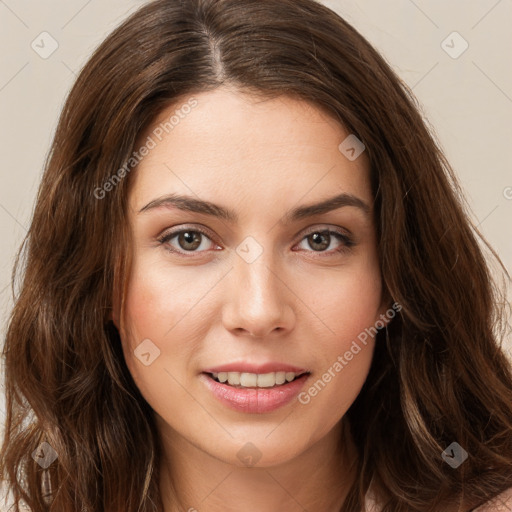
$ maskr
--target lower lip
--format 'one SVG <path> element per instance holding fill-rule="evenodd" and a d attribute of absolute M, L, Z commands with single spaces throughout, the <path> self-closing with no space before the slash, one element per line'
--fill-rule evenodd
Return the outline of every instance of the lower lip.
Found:
<path fill-rule="evenodd" d="M 236 388 L 216 381 L 208 375 L 203 373 L 201 377 L 210 390 L 218 400 L 228 407 L 239 412 L 252 413 L 265 413 L 273 411 L 285 405 L 293 400 L 300 392 L 309 376 L 309 374 L 304 374 L 293 381 L 273 388 Z"/>

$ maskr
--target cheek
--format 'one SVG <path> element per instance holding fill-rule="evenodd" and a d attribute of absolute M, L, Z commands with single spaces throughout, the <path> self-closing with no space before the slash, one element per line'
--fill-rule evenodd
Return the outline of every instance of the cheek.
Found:
<path fill-rule="evenodd" d="M 171 393 L 174 397 L 173 405 L 180 404 L 178 389 L 174 389 L 175 381 L 171 375 L 181 381 L 180 366 L 188 356 L 189 345 L 186 338 L 179 336 L 180 321 L 186 313 L 187 295 L 191 294 L 176 278 L 165 273 L 157 263 L 141 258 L 134 261 L 124 303 L 123 328 L 121 337 L 125 360 L 130 373 L 139 390 L 146 400 L 154 409 L 158 409 L 158 404 L 166 404 Z M 143 354 L 150 353 L 145 362 Z"/>
<path fill-rule="evenodd" d="M 372 257 L 361 261 L 349 269 L 345 269 L 329 281 L 329 285 L 319 297 L 316 304 L 319 317 L 323 319 L 322 331 L 317 332 L 318 339 L 321 340 L 321 369 L 299 399 L 305 405 L 311 405 L 325 411 L 325 418 L 329 417 L 334 422 L 342 416 L 357 397 L 366 379 L 372 360 L 375 341 L 375 323 L 379 320 L 382 286 L 377 259 Z M 338 411 L 336 418 L 329 416 L 329 411 Z M 325 335 L 327 327 L 329 334 Z"/>
<path fill-rule="evenodd" d="M 325 366 L 323 373 L 318 373 L 305 389 L 299 394 L 298 399 L 301 404 L 315 413 L 307 415 L 310 422 L 316 422 L 317 417 L 323 418 L 319 426 L 321 434 L 329 431 L 345 414 L 357 397 L 366 380 L 370 366 L 373 352 L 373 342 L 366 345 L 352 346 L 350 350 L 342 352 L 330 360 L 329 364 Z"/>
<path fill-rule="evenodd" d="M 344 352 L 357 337 L 368 328 L 374 326 L 379 317 L 381 302 L 382 288 L 380 271 L 375 257 L 363 260 L 349 269 L 345 269 L 331 279 L 318 300 L 318 304 L 322 312 L 321 316 L 330 330 L 332 344 L 330 348 Z"/>
<path fill-rule="evenodd" d="M 134 258 L 129 284 L 126 292 L 121 336 L 125 359 L 134 379 L 154 379 L 157 370 L 167 370 L 177 377 L 185 373 L 203 338 L 202 332 L 208 325 L 205 321 L 205 311 L 209 304 L 205 297 L 218 281 L 217 273 L 201 273 L 197 267 L 183 267 L 173 270 L 161 260 L 148 256 Z M 134 353 L 143 340 L 149 340 L 156 346 L 160 353 L 150 367 L 143 366 Z M 146 369 L 152 370 L 149 374 Z"/>
<path fill-rule="evenodd" d="M 163 267 L 162 263 L 150 258 L 140 258 L 134 262 L 129 284 L 125 300 L 124 316 L 127 338 L 136 343 L 138 339 L 153 338 L 161 343 L 168 338 L 167 334 L 179 324 L 201 297 L 201 290 L 196 286 L 191 286 L 190 276 L 185 272 L 170 272 L 168 268 Z"/>
<path fill-rule="evenodd" d="M 125 324 L 125 339 L 132 344 L 137 344 L 137 342 L 148 337 L 151 338 L 151 334 L 155 329 L 154 321 L 158 318 L 159 309 L 161 306 L 158 291 L 151 287 L 147 281 L 140 280 L 135 277 L 131 281 L 127 291 L 125 302 L 124 316 Z"/>
<path fill-rule="evenodd" d="M 332 305 L 327 321 L 332 332 L 327 336 L 318 337 L 322 342 L 322 350 L 317 353 L 321 358 L 320 368 L 307 387 L 299 397 L 299 402 L 307 407 L 313 407 L 324 420 L 320 432 L 326 432 L 344 415 L 357 397 L 366 380 L 371 365 L 375 343 L 375 323 L 378 318 L 380 288 L 370 281 L 365 285 L 359 283 L 356 291 L 346 287 L 342 289 L 348 294 L 344 298 L 339 293 L 334 299 L 338 301 Z"/>

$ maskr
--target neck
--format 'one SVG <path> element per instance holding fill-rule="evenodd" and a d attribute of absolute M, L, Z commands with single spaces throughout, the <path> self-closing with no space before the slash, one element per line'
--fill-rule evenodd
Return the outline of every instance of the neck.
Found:
<path fill-rule="evenodd" d="M 347 428 L 343 430 L 341 421 L 329 434 L 292 459 L 267 467 L 247 467 L 232 464 L 214 457 L 189 442 L 167 426 L 160 430 L 164 449 L 160 469 L 160 489 L 165 512 L 226 512 L 257 509 L 272 512 L 312 510 L 316 512 L 331 512 L 339 510 L 355 478 L 356 451 Z"/>

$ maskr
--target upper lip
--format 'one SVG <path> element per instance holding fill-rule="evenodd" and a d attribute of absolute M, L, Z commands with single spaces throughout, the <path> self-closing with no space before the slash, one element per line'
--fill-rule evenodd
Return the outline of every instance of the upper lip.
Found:
<path fill-rule="evenodd" d="M 287 372 L 292 372 L 296 374 L 309 373 L 309 370 L 284 363 L 274 362 L 269 362 L 258 364 L 253 364 L 246 362 L 235 362 L 208 368 L 203 371 L 207 373 L 236 372 L 243 373 L 247 373 L 262 374 L 282 371 Z"/>

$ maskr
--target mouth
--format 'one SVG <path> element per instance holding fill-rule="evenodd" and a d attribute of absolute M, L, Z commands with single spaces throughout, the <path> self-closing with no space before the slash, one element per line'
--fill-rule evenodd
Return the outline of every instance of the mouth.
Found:
<path fill-rule="evenodd" d="M 292 402 L 304 387 L 310 377 L 310 372 L 297 369 L 297 373 L 289 371 L 282 371 L 262 373 L 237 372 L 233 371 L 225 372 L 203 372 L 200 376 L 210 393 L 223 405 L 238 412 L 257 414 L 270 413 Z"/>
<path fill-rule="evenodd" d="M 216 373 L 204 372 L 204 374 L 214 381 L 234 388 L 242 389 L 246 388 L 251 389 L 257 389 L 262 388 L 269 389 L 282 387 L 300 378 L 305 375 L 310 375 L 307 371 L 298 373 L 292 372 L 279 371 L 261 374 L 244 372 L 222 372 Z"/>

